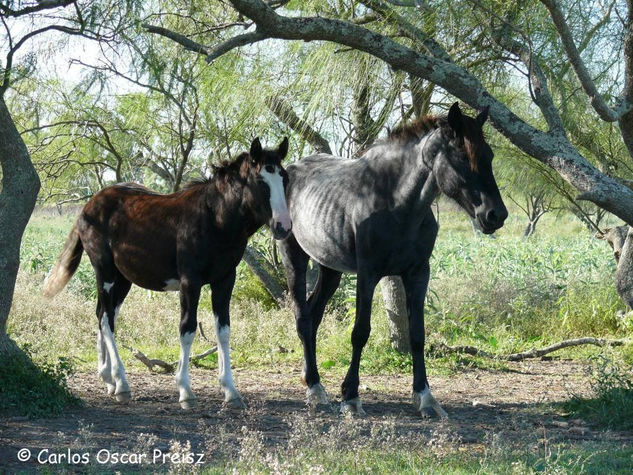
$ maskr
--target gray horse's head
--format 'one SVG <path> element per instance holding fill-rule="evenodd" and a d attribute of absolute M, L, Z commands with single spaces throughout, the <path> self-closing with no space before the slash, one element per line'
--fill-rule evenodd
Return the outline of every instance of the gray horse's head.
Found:
<path fill-rule="evenodd" d="M 484 138 L 482 127 L 488 116 L 487 108 L 474 119 L 463 114 L 456 101 L 450 109 L 446 120 L 441 122 L 440 129 L 430 136 L 426 146 L 436 153 L 432 167 L 436 182 L 442 193 L 452 198 L 473 218 L 484 233 L 490 234 L 501 227 L 508 215 L 492 171 L 493 151 Z"/>

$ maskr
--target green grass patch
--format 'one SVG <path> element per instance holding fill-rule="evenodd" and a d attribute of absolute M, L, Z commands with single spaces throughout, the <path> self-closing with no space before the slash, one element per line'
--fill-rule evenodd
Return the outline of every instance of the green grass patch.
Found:
<path fill-rule="evenodd" d="M 569 401 L 563 404 L 564 408 L 575 417 L 580 417 L 599 427 L 620 430 L 633 430 L 633 372 L 630 366 L 618 360 L 612 355 L 601 355 L 593 359 L 598 360 L 594 367 L 591 382 L 593 397 L 588 398 L 574 397 Z"/>

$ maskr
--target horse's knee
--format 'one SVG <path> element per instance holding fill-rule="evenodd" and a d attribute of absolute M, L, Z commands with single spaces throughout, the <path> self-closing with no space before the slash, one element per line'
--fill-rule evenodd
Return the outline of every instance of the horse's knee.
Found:
<path fill-rule="evenodd" d="M 355 326 L 352 332 L 351 340 L 353 346 L 364 346 L 367 342 L 370 334 L 371 328 L 369 324 L 362 324 Z"/>
<path fill-rule="evenodd" d="M 412 353 L 422 353 L 424 350 L 425 342 L 424 338 L 421 338 L 416 335 L 417 336 L 411 336 L 410 341 L 410 345 Z"/>
<path fill-rule="evenodd" d="M 296 329 L 299 336 L 302 340 L 310 338 L 312 331 L 312 327 L 313 325 L 312 320 L 309 315 L 305 312 L 298 312 L 298 315 L 296 315 Z"/>

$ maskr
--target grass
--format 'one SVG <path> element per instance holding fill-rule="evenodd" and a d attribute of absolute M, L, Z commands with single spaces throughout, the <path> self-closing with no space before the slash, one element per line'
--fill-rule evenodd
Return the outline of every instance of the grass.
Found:
<path fill-rule="evenodd" d="M 597 361 L 593 366 L 590 378 L 593 395 L 589 398 L 575 397 L 563 404 L 564 409 L 568 411 L 575 417 L 580 417 L 590 422 L 595 426 L 604 428 L 629 431 L 633 429 L 633 371 L 630 365 L 622 362 L 621 358 L 613 354 L 601 354 L 593 359 Z"/>
<path fill-rule="evenodd" d="M 495 239 L 474 234 L 466 217 L 447 208 L 440 213 L 440 235 L 431 261 L 432 277 L 426 305 L 427 343 L 469 344 L 493 353 L 515 352 L 580 335 L 621 338 L 631 335 L 632 319 L 616 316 L 625 309 L 612 284 L 615 266 L 609 246 L 595 238 L 571 218 L 545 216 L 536 235 L 528 241 L 521 239 L 523 223 L 515 213 Z M 521 440 L 503 440 L 502 434 L 474 443 L 455 443 L 459 435 L 443 424 L 431 436 L 394 434 L 388 423 L 373 428 L 369 420 L 348 424 L 343 419 L 324 427 L 317 422 L 291 425 L 293 430 L 284 445 L 271 448 L 257 432 L 245 431 L 238 444 L 224 447 L 216 426 L 208 436 L 222 455 L 203 468 L 202 473 L 237 472 L 268 473 L 272 472 L 347 473 L 351 472 L 454 473 L 630 473 L 633 449 L 623 442 L 547 440 L 531 432 Z M 51 302 L 40 297 L 41 283 L 57 257 L 73 221 L 71 217 L 35 216 L 28 226 L 22 248 L 22 260 L 9 327 L 10 336 L 36 356 L 43 380 L 60 383 L 65 398 L 64 376 L 70 371 L 68 363 L 82 370 L 93 370 L 96 364 L 95 343 L 96 332 L 94 274 L 85 255 L 78 272 L 63 292 Z M 295 331 L 293 313 L 289 303 L 276 308 L 247 268 L 241 264 L 231 306 L 231 341 L 233 365 L 264 368 L 300 368 L 303 352 Z M 631 374 L 627 370 L 633 359 L 630 345 L 602 361 L 601 350 L 591 347 L 565 350 L 552 356 L 593 359 L 592 397 L 571 397 L 562 411 L 589 421 L 596 427 L 630 430 L 633 417 Z M 155 293 L 134 287 L 123 306 L 117 329 L 117 342 L 140 350 L 152 357 L 173 361 L 178 358 L 179 300 L 176 293 Z M 324 377 L 340 380 L 349 367 L 354 310 L 354 277 L 346 277 L 327 311 L 318 336 L 318 363 Z M 411 375 L 411 359 L 390 349 L 388 323 L 379 293 L 375 294 L 372 333 L 362 359 L 361 374 L 392 373 Z M 475 367 L 504 371 L 505 363 L 469 356 L 437 353 L 427 355 L 427 366 L 431 375 L 452 373 Z M 193 345 L 196 354 L 214 345 L 210 292 L 204 289 L 198 315 L 209 341 L 198 336 Z M 0 388 L 21 381 L 32 388 L 35 383 L 18 374 L 0 375 Z M 127 368 L 141 365 L 123 348 L 120 353 Z M 216 354 L 195 363 L 206 368 L 217 368 Z M 58 408 L 27 408 L 31 415 L 54 413 Z M 8 403 L 14 407 L 29 396 L 21 395 Z M 51 396 L 53 407 L 61 399 Z"/>
<path fill-rule="evenodd" d="M 59 414 L 69 406 L 78 405 L 79 401 L 68 389 L 66 385 L 66 379 L 72 370 L 72 362 L 61 356 L 55 364 L 47 361 L 37 361 L 29 351 L 27 346 L 25 353 L 18 353 L 3 361 L 0 365 L 0 414 L 6 416 L 15 416 L 40 417 Z"/>
<path fill-rule="evenodd" d="M 522 223 L 516 213 L 494 239 L 474 234 L 464 215 L 447 208 L 440 213 L 440 232 L 431 264 L 432 273 L 425 313 L 428 342 L 445 341 L 450 344 L 470 344 L 490 352 L 509 353 L 580 335 L 623 337 L 630 333 L 630 322 L 615 315 L 624 305 L 615 292 L 613 281 L 615 266 L 609 247 L 602 241 L 595 239 L 572 218 L 563 217 L 554 223 L 544 218 L 540 231 L 529 242 L 521 239 Z M 94 276 L 86 255 L 66 290 L 52 301 L 41 299 L 39 292 L 45 273 L 52 267 L 73 221 L 71 216 L 36 216 L 29 222 L 22 247 L 22 267 L 19 275 L 14 308 L 9 321 L 9 333 L 22 344 L 27 344 L 41 357 L 55 362 L 58 354 L 73 358 L 81 368 L 95 363 L 94 343 L 96 331 Z M 296 333 L 290 304 L 277 309 L 272 305 L 258 281 L 242 263 L 238 269 L 238 280 L 232 301 L 232 343 L 235 365 L 301 364 L 301 348 Z M 117 331 L 119 341 L 159 358 L 177 360 L 179 303 L 176 293 L 154 293 L 134 287 L 123 307 Z M 319 331 L 319 363 L 324 370 L 337 372 L 346 370 L 351 354 L 350 336 L 353 326 L 354 276 L 345 279 L 328 310 Z M 362 360 L 362 372 L 409 372 L 411 359 L 390 349 L 387 320 L 378 291 L 374 300 L 373 330 Z M 477 358 L 441 356 L 429 361 L 430 371 L 453 371 L 464 367 L 493 364 Z M 199 308 L 199 318 L 209 338 L 214 340 L 210 292 L 204 289 Z M 595 349 L 567 350 L 564 355 L 595 354 Z M 197 338 L 194 351 L 202 351 L 212 344 Z M 212 357 L 202 365 L 213 366 L 216 361 Z M 123 349 L 124 362 L 131 356 Z"/>

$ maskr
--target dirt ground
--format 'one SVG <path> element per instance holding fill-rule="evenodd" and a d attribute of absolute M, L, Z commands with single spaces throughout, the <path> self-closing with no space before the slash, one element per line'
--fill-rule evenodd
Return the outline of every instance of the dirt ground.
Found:
<path fill-rule="evenodd" d="M 235 372 L 236 384 L 250 407 L 242 411 L 225 408 L 214 371 L 196 369 L 192 370 L 192 386 L 198 397 L 199 405 L 190 411 L 181 410 L 177 401 L 178 394 L 172 376 L 138 371 L 128 374 L 134 396 L 129 405 L 118 405 L 106 395 L 104 386 L 93 373 L 74 374 L 69 383 L 71 388 L 84 402 L 83 407 L 70 410 L 61 417 L 31 420 L 20 418 L 0 420 L 0 468 L 30 470 L 43 467 L 37 457 L 51 465 L 62 462 L 72 471 L 85 466 L 63 457 L 79 457 L 87 453 L 90 465 L 106 469 L 114 467 L 112 454 L 143 453 L 154 463 L 153 456 L 178 452 L 194 454 L 206 463 L 217 463 L 238 448 L 248 434 L 256 434 L 263 445 L 278 449 L 290 443 L 297 421 L 311 421 L 323 430 L 340 422 L 341 418 L 337 413 L 339 381 L 325 375 L 323 382 L 332 400 L 331 407 L 311 413 L 304 404 L 305 389 L 300 384 L 298 371 L 274 370 L 267 372 L 238 368 Z M 555 405 L 543 404 L 567 400 L 572 395 L 588 395 L 588 383 L 585 368 L 579 362 L 554 360 L 511 363 L 506 371 L 470 370 L 453 376 L 432 376 L 432 390 L 449 415 L 449 421 L 422 419 L 413 410 L 410 395 L 410 375 L 361 375 L 361 396 L 367 415 L 359 424 L 372 435 L 374 428 L 389 425 L 396 435 L 409 434 L 430 438 L 436 437 L 439 426 L 453 444 L 476 451 L 494 435 L 510 442 L 537 433 L 550 440 L 595 440 L 633 441 L 633 435 L 590 428 L 580 420 L 569 421 Z M 28 448 L 32 454 L 26 462 L 18 462 L 18 450 Z"/>

